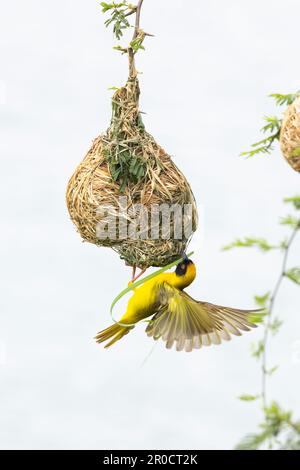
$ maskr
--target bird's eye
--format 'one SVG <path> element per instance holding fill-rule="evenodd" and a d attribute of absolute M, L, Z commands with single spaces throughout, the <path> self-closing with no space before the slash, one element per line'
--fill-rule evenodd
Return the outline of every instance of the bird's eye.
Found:
<path fill-rule="evenodd" d="M 180 264 L 182 265 L 180 266 L 182 270 L 185 270 L 186 269 L 186 265 L 183 263 L 184 264 Z"/>

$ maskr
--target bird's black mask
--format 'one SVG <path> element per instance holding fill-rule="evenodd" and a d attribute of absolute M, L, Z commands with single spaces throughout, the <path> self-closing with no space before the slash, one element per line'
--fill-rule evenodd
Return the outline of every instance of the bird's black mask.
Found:
<path fill-rule="evenodd" d="M 194 263 L 189 259 L 187 258 L 182 261 L 182 262 L 178 264 L 175 271 L 176 275 L 181 276 L 185 275 L 187 268 L 188 265 Z"/>

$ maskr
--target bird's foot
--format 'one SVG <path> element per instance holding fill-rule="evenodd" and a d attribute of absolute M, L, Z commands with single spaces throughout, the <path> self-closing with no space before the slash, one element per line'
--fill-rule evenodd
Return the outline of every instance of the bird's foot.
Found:
<path fill-rule="evenodd" d="M 140 272 L 136 276 L 136 270 L 137 266 L 136 265 L 131 268 L 133 268 L 132 273 L 132 277 L 130 282 L 129 280 L 128 286 L 129 286 L 142 276 L 145 272 L 147 268 L 142 268 Z"/>
<path fill-rule="evenodd" d="M 147 268 L 143 268 L 136 276 L 134 275 L 133 276 L 131 282 L 133 282 L 137 281 L 139 277 L 140 277 L 146 272 Z M 134 273 L 135 274 L 135 270 Z"/>

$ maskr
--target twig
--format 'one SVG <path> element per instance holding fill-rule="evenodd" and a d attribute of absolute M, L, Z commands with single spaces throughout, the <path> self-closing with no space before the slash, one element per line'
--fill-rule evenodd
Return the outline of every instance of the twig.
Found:
<path fill-rule="evenodd" d="M 132 11 L 130 11 L 123 15 L 126 17 L 127 17 L 135 13 L 136 13 L 137 8 L 135 7 L 130 10 Z"/>
<path fill-rule="evenodd" d="M 264 410 L 266 409 L 267 405 L 267 349 L 266 351 L 267 346 L 272 318 L 275 303 L 282 281 L 285 276 L 288 257 L 289 251 L 291 246 L 300 227 L 300 219 L 299 222 L 295 227 L 289 239 L 284 248 L 284 253 L 281 267 L 281 271 L 279 276 L 276 282 L 274 289 L 270 298 L 270 302 L 269 306 L 267 323 L 266 323 L 264 331 L 263 343 L 262 362 L 261 366 L 262 370 L 262 383 L 261 396 Z"/>
<path fill-rule="evenodd" d="M 140 21 L 141 9 L 143 2 L 143 0 L 139 0 L 139 1 L 136 7 L 136 14 L 135 27 L 133 36 L 132 40 L 133 40 L 137 37 L 140 26 Z"/>
<path fill-rule="evenodd" d="M 140 21 L 141 9 L 143 2 L 143 0 L 139 0 L 135 10 L 136 15 L 134 32 L 133 35 L 132 40 L 131 42 L 135 40 L 137 37 L 139 32 L 140 26 Z M 135 66 L 134 53 L 133 49 L 130 45 L 128 48 L 129 69 L 129 78 L 135 78 L 137 74 Z"/>

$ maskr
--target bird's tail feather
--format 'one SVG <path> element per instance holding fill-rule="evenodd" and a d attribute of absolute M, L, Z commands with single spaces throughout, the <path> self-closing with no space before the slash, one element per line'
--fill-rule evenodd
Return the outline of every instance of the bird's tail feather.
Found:
<path fill-rule="evenodd" d="M 127 326 L 122 326 L 116 323 L 105 329 L 99 332 L 95 337 L 97 343 L 101 343 L 108 340 L 108 339 L 112 338 L 105 346 L 105 348 L 107 348 L 114 344 L 115 342 L 119 340 L 125 335 L 129 333 L 129 332 L 133 327 L 134 326 L 125 327 Z"/>

